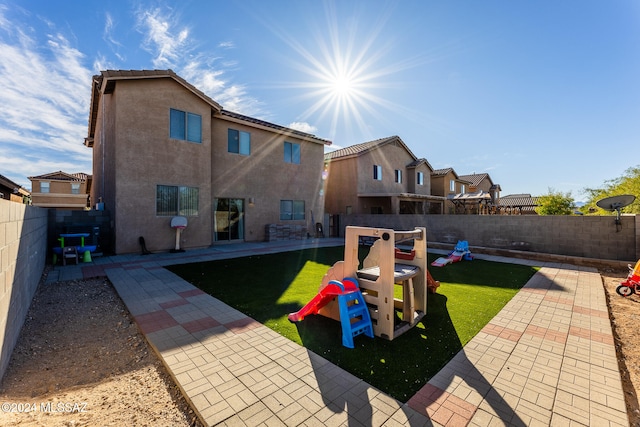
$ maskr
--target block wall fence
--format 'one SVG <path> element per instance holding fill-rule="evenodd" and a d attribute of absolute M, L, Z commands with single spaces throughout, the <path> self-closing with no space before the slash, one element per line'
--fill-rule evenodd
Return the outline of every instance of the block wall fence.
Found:
<path fill-rule="evenodd" d="M 34 295 L 36 291 L 44 269 L 47 255 L 47 210 L 18 203 L 0 199 L 0 379 L 4 375 Z"/>
<path fill-rule="evenodd" d="M 417 226 L 426 226 L 428 247 L 453 249 L 458 240 L 466 240 L 472 248 L 487 253 L 505 253 L 546 254 L 554 255 L 557 260 L 563 257 L 574 257 L 596 260 L 614 261 L 609 264 L 635 263 L 640 257 L 640 215 L 622 215 L 619 226 L 615 222 L 615 216 L 540 216 L 528 215 L 514 216 L 480 215 L 341 215 L 339 219 L 340 236 L 344 236 L 344 227 L 350 225 L 382 227 L 398 230 L 411 229 Z"/>

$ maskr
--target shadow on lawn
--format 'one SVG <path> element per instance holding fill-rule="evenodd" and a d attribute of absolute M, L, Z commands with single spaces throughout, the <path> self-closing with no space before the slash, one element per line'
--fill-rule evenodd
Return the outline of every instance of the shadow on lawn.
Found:
<path fill-rule="evenodd" d="M 447 309 L 447 297 L 437 293 L 428 295 L 428 312 L 419 325 L 392 341 L 379 338 L 370 339 L 362 335 L 355 338 L 355 349 L 335 348 L 333 343 L 340 341 L 341 329 L 339 322 L 316 315 L 307 317 L 295 325 L 305 347 L 324 358 L 311 358 L 319 388 L 326 406 L 336 412 L 347 411 L 349 425 L 372 425 L 372 410 L 370 402 L 377 392 L 369 384 L 379 388 L 380 384 L 391 385 L 392 390 L 382 389 L 397 399 L 408 404 L 402 408 L 411 425 L 424 425 L 425 420 L 412 418 L 407 406 L 433 422 L 445 425 L 451 420 L 451 406 L 458 406 L 456 416 L 464 419 L 466 425 L 475 412 L 476 407 L 459 399 L 445 391 L 458 376 L 485 399 L 504 420 L 516 426 L 526 425 L 503 398 L 492 388 L 490 380 L 486 379 L 467 358 Z M 349 361 L 351 352 L 361 353 L 363 362 L 368 361 L 369 365 L 353 366 Z M 327 368 L 325 358 L 347 370 Z M 409 354 L 398 352 L 399 348 L 412 348 L 418 350 Z M 455 359 L 455 369 L 444 368 L 451 359 Z M 346 394 L 336 394 L 336 390 L 346 389 L 350 391 Z M 378 371 L 375 366 L 385 366 L 386 370 Z M 435 375 L 434 384 L 426 383 Z M 332 354 L 327 354 L 327 346 L 332 348 Z"/>

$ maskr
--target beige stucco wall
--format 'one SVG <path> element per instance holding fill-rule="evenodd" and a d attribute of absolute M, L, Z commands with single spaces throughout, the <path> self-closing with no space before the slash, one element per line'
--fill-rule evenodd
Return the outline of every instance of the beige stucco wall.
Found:
<path fill-rule="evenodd" d="M 408 173 L 409 179 L 407 182 L 407 188 L 408 192 L 421 195 L 431 195 L 431 173 L 432 171 L 426 163 L 421 163 L 416 167 L 411 169 L 407 169 L 412 173 Z M 417 173 L 422 171 L 423 175 L 423 185 L 417 185 Z"/>
<path fill-rule="evenodd" d="M 54 179 L 46 180 L 32 179 L 32 204 L 39 207 L 48 208 L 83 209 L 86 207 L 87 195 L 87 181 L 81 181 L 57 180 Z M 41 193 L 41 182 L 49 182 L 49 193 Z M 80 184 L 79 189 L 77 194 L 72 194 L 72 183 Z"/>
<path fill-rule="evenodd" d="M 355 158 L 349 158 L 347 159 L 341 159 L 333 160 L 327 164 L 327 169 L 328 173 L 326 181 L 325 198 L 325 212 L 332 214 L 347 214 L 347 206 L 351 206 L 354 213 L 359 212 L 357 209 L 357 192 L 358 188 L 356 183 L 358 179 L 357 163 Z"/>
<path fill-rule="evenodd" d="M 372 150 L 357 157 L 358 169 L 358 193 L 362 194 L 379 193 L 394 193 L 407 192 L 407 186 L 405 176 L 407 175 L 406 166 L 414 160 L 403 146 L 388 143 L 376 149 Z M 382 181 L 373 179 L 373 165 L 382 165 Z M 395 183 L 395 169 L 401 170 L 403 174 L 403 183 Z"/>
<path fill-rule="evenodd" d="M 394 209 L 392 205 L 393 200 L 388 196 L 403 193 L 410 193 L 424 195 L 430 195 L 431 187 L 430 180 L 431 171 L 425 162 L 414 168 L 406 167 L 415 160 L 400 143 L 392 142 L 370 151 L 349 157 L 334 159 L 329 162 L 328 169 L 329 173 L 326 188 L 326 212 L 332 214 L 347 213 L 347 206 L 352 206 L 352 214 L 369 214 L 374 207 L 381 208 L 384 213 L 391 213 Z M 380 165 L 382 169 L 382 180 L 373 180 L 373 165 Z M 422 172 L 424 176 L 424 185 L 416 185 L 416 172 Z M 395 170 L 402 170 L 402 183 L 395 182 Z M 367 197 L 358 197 L 358 195 L 367 195 Z M 380 193 L 381 197 L 373 196 Z"/>
<path fill-rule="evenodd" d="M 144 237 L 147 249 L 151 251 L 166 251 L 174 248 L 176 233 L 170 226 L 171 217 L 156 216 L 156 185 L 197 187 L 199 191 L 199 214 L 188 218 L 188 227 L 181 234 L 181 249 L 187 249 L 211 246 L 214 242 L 214 202 L 216 198 L 243 199 L 245 204 L 244 241 L 263 241 L 267 224 L 280 223 L 280 200 L 305 200 L 305 220 L 284 221 L 293 225 L 305 225 L 312 234 L 315 222 L 322 222 L 324 214 L 324 199 L 322 193 L 322 178 L 324 150 L 323 141 L 299 136 L 283 136 L 280 130 L 223 115 L 189 89 L 169 77 L 145 79 L 118 80 L 110 85 L 116 88 L 102 96 L 98 106 L 93 146 L 94 164 L 92 194 L 93 208 L 101 197 L 106 210 L 111 214 L 114 239 L 112 246 L 116 253 L 140 252 L 139 237 Z M 170 108 L 202 115 L 202 143 L 170 139 Z M 227 131 L 231 128 L 251 133 L 251 156 L 227 153 Z M 301 164 L 284 163 L 284 141 L 301 144 Z"/>
<path fill-rule="evenodd" d="M 139 236 L 143 236 L 150 251 L 171 250 L 175 245 L 176 232 L 170 226 L 171 217 L 156 215 L 156 185 L 199 187 L 199 216 L 188 216 L 188 228 L 182 232 L 181 248 L 205 247 L 211 244 L 211 170 L 210 166 L 211 150 L 211 107 L 172 79 L 160 79 L 126 80 L 118 81 L 115 90 L 116 101 L 109 113 L 115 114 L 113 164 L 109 158 L 106 168 L 113 168 L 113 178 L 115 185 L 114 200 L 108 203 L 117 212 L 115 234 L 115 250 L 117 254 L 139 251 Z M 170 108 L 202 115 L 202 143 L 174 140 L 169 137 Z"/>
<path fill-rule="evenodd" d="M 298 137 L 282 135 L 272 131 L 217 115 L 213 118 L 212 137 L 213 146 L 211 159 L 212 177 L 212 199 L 225 198 L 241 199 L 245 200 L 244 229 L 244 241 L 261 241 L 265 239 L 265 228 L 266 224 L 283 223 L 306 226 L 311 234 L 314 229 L 313 221 L 321 223 L 324 213 L 324 199 L 321 193 L 324 150 L 324 144 L 302 139 Z M 230 128 L 240 131 L 249 132 L 251 136 L 251 153 L 247 156 L 228 152 L 228 132 Z M 280 220 L 280 200 L 305 200 L 305 220 Z M 300 144 L 301 154 L 300 164 L 285 163 L 284 158 L 284 141 Z M 248 205 L 249 198 L 254 200 L 253 206 Z"/>

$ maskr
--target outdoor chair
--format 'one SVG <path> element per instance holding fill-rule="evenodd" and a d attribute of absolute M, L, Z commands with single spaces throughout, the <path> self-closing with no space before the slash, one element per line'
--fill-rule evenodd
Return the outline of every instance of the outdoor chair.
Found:
<path fill-rule="evenodd" d="M 62 257 L 63 265 L 67 265 L 66 264 L 67 259 L 74 259 L 76 264 L 80 263 L 79 262 L 79 258 L 77 250 L 78 249 L 74 246 L 66 246 L 68 247 L 64 247 L 62 252 Z"/>

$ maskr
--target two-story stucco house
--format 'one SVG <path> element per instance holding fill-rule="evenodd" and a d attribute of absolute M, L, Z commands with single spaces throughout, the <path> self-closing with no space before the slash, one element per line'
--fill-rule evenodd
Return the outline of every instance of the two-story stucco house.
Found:
<path fill-rule="evenodd" d="M 84 210 L 90 206 L 88 199 L 89 190 L 91 186 L 91 175 L 84 173 L 68 173 L 60 171 L 40 175 L 27 177 L 31 181 L 32 187 L 31 196 L 33 205 L 38 207 L 77 210 Z"/>
<path fill-rule="evenodd" d="M 224 110 L 222 106 L 171 70 L 103 71 L 93 79 L 88 135 L 84 144 L 93 149 L 93 182 L 90 200 L 104 203 L 104 208 L 110 212 L 113 225 L 113 248 L 117 254 L 140 251 L 139 237 L 143 237 L 149 251 L 164 251 L 172 248 L 177 232 L 169 226 L 173 217 L 180 216 L 187 218 L 187 227 L 180 234 L 181 248 L 186 249 L 233 241 L 264 241 L 266 225 L 279 223 L 312 229 L 311 211 L 318 219 L 323 217 L 322 177 L 324 149 L 331 142 L 309 134 Z"/>
<path fill-rule="evenodd" d="M 426 159 L 418 159 L 397 135 L 351 146 L 325 154 L 325 210 L 329 214 L 423 214 L 435 209 L 441 214 L 444 197 L 432 196 L 430 179 L 433 169 Z"/>
<path fill-rule="evenodd" d="M 460 178 L 453 168 L 445 168 L 434 170 L 431 175 L 431 182 L 432 194 L 435 195 L 445 197 L 447 200 L 444 205 L 444 214 L 451 214 L 456 213 L 456 205 L 453 200 L 455 199 L 456 195 L 467 193 L 470 182 Z"/>

